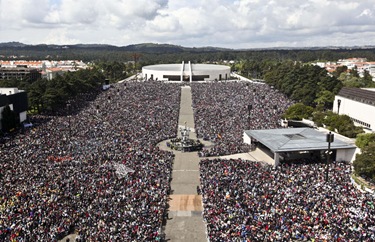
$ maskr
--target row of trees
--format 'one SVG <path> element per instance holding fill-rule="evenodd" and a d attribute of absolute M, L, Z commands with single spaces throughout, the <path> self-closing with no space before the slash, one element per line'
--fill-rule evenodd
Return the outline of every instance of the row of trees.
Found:
<path fill-rule="evenodd" d="M 73 72 L 68 72 L 63 75 L 59 75 L 51 80 L 43 79 L 41 78 L 34 82 L 30 82 L 27 80 L 19 80 L 15 79 L 9 80 L 0 80 L 0 87 L 17 87 L 20 89 L 24 90 L 28 93 L 29 105 L 29 109 L 38 112 L 38 113 L 46 111 L 50 112 L 56 111 L 60 108 L 65 107 L 68 100 L 73 100 L 79 93 L 88 93 L 97 91 L 100 89 L 101 85 L 105 83 L 106 77 L 101 69 L 97 68 L 91 68 L 84 70 L 80 70 Z"/>
<path fill-rule="evenodd" d="M 354 168 L 356 174 L 363 177 L 368 180 L 372 181 L 375 185 L 375 133 L 371 133 L 369 134 L 361 134 L 357 137 L 356 142 L 357 148 L 358 146 L 361 150 L 361 154 L 357 154 L 356 159 L 353 163 Z"/>
<path fill-rule="evenodd" d="M 375 87 L 375 83 L 372 79 L 372 77 L 369 72 L 365 70 L 362 78 L 359 74 L 356 67 L 352 70 L 348 70 L 348 66 L 339 66 L 333 74 L 336 78 L 342 82 L 345 87 L 354 87 L 358 88 L 371 87 Z"/>
<path fill-rule="evenodd" d="M 178 63 L 184 60 L 198 63 L 210 61 L 227 60 L 251 60 L 259 62 L 267 60 L 274 60 L 280 62 L 289 60 L 305 62 L 309 62 L 318 60 L 323 61 L 329 61 L 348 58 L 355 56 L 360 56 L 365 58 L 375 60 L 375 54 L 374 49 L 357 49 L 353 48 L 347 49 L 257 49 L 242 50 L 224 49 L 210 47 L 212 48 L 185 48 L 180 46 L 153 44 L 141 44 L 132 46 L 132 48 L 125 47 L 105 46 L 96 45 L 88 46 L 67 46 L 70 48 L 63 48 L 56 46 L 51 47 L 46 45 L 15 47 L 8 46 L 0 47 L 0 55 L 7 56 L 23 56 L 24 59 L 51 59 L 58 60 L 75 59 L 82 60 L 86 62 L 93 61 L 97 62 L 102 61 L 108 62 L 113 61 L 124 62 L 133 60 L 133 53 L 137 52 L 142 54 L 141 62 L 145 64 L 168 63 Z"/>
<path fill-rule="evenodd" d="M 108 80 L 112 83 L 113 83 L 126 78 L 134 74 L 135 74 L 136 70 L 140 68 L 140 65 L 135 63 L 136 62 L 130 61 L 125 63 L 116 61 L 109 62 L 105 62 L 101 61 L 102 62 L 95 63 L 95 68 L 99 69 Z"/>
<path fill-rule="evenodd" d="M 298 102 L 300 102 L 306 105 L 315 107 L 319 105 L 326 109 L 332 108 L 332 104 L 334 99 L 334 95 L 337 94 L 343 85 L 341 81 L 334 77 L 327 75 L 327 71 L 325 69 L 318 66 L 307 64 L 302 64 L 298 62 L 287 61 L 279 63 L 270 67 L 270 69 L 264 74 L 264 78 L 267 84 L 273 86 L 285 94 L 290 98 Z"/>
<path fill-rule="evenodd" d="M 61 108 L 65 107 L 68 100 L 73 100 L 78 94 L 85 93 L 93 93 L 98 91 L 105 82 L 105 77 L 102 72 L 97 68 L 91 68 L 93 69 L 80 70 L 73 72 L 68 72 L 64 75 L 58 76 L 51 80 L 44 79 L 40 79 L 30 84 L 27 90 L 28 94 L 30 108 L 40 112 L 46 111 L 53 112 Z"/>
<path fill-rule="evenodd" d="M 89 69 L 72 72 L 67 72 L 66 74 L 56 76 L 53 80 L 42 79 L 32 82 L 26 79 L 8 79 L 0 80 L 0 87 L 17 87 L 22 90 L 25 90 L 28 94 L 30 109 L 37 112 L 50 111 L 55 111 L 65 106 L 68 100 L 71 100 L 80 93 L 87 93 L 99 90 L 102 84 L 103 84 L 108 80 L 113 83 L 126 78 L 134 74 L 137 68 L 140 68 L 139 63 L 136 67 L 133 62 L 121 63 L 123 62 L 112 61 L 114 62 L 99 62 L 92 65 Z"/>
<path fill-rule="evenodd" d="M 343 87 L 355 87 L 359 88 L 368 87 L 375 87 L 375 82 L 372 81 L 372 77 L 366 70 L 361 78 L 356 69 L 348 70 L 348 66 L 341 66 L 329 76 L 325 69 L 315 65 L 293 61 L 283 61 L 283 62 L 267 60 L 263 61 L 247 60 L 232 64 L 232 70 L 236 71 L 249 78 L 264 79 L 266 83 L 276 88 L 297 102 L 300 102 L 308 106 L 316 107 L 318 106 L 324 109 L 331 109 L 333 105 L 334 97 Z"/>
<path fill-rule="evenodd" d="M 355 138 L 358 134 L 363 133 L 363 129 L 361 127 L 355 126 L 353 122 L 348 115 L 339 115 L 329 110 L 324 110 L 319 107 L 313 108 L 315 107 L 308 106 L 302 103 L 296 103 L 287 109 L 283 117 L 284 118 L 293 120 L 312 119 L 317 126 L 321 127 L 325 127 L 330 130 L 351 138 Z"/>

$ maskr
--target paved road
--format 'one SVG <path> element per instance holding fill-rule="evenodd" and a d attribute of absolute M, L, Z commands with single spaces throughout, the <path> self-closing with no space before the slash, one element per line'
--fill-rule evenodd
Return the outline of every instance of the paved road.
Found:
<path fill-rule="evenodd" d="M 172 193 L 170 197 L 168 218 L 165 229 L 166 236 L 166 240 L 172 242 L 197 241 L 195 242 L 206 241 L 206 231 L 202 215 L 202 205 L 201 196 L 197 194 L 197 187 L 200 183 L 199 176 L 199 158 L 197 152 L 186 152 L 172 151 L 175 153 L 175 157 L 171 185 Z M 191 129 L 190 138 L 196 139 L 196 135 L 194 131 L 194 119 L 192 107 L 191 87 L 182 87 L 179 120 L 179 126 L 182 127 L 186 126 Z M 160 146 L 160 148 L 167 149 L 164 141 Z M 180 131 L 177 136 L 181 137 Z"/>
<path fill-rule="evenodd" d="M 162 149 L 174 152 L 175 156 L 171 186 L 172 192 L 170 196 L 168 218 L 164 229 L 166 236 L 166 240 L 172 242 L 203 242 L 207 241 L 206 230 L 203 220 L 202 213 L 202 199 L 200 195 L 197 195 L 197 187 L 200 183 L 199 176 L 199 158 L 197 152 L 182 152 L 169 149 L 166 145 L 166 140 L 157 145 Z M 179 128 L 186 126 L 191 129 L 190 138 L 196 139 L 192 104 L 191 87 L 182 87 L 180 108 L 179 121 Z M 239 154 L 223 157 L 220 158 L 239 158 L 253 160 L 264 160 L 265 156 L 258 148 L 255 152 Z M 71 234 L 58 242 L 74 241 L 77 234 Z M 206 146 L 212 146 L 211 142 L 200 140 Z M 181 137 L 179 130 L 178 131 L 178 137 Z"/>

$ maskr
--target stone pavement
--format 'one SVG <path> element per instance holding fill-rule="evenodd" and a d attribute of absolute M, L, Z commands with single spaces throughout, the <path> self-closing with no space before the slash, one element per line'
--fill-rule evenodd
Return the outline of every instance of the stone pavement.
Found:
<path fill-rule="evenodd" d="M 187 152 L 173 151 L 175 155 L 171 186 L 171 192 L 169 204 L 168 219 L 165 227 L 166 241 L 177 241 L 181 242 L 186 241 L 193 242 L 207 241 L 206 234 L 206 229 L 203 221 L 202 212 L 203 208 L 202 205 L 201 196 L 197 194 L 197 187 L 200 183 L 199 174 L 199 157 L 197 152 Z M 181 99 L 179 119 L 179 127 L 183 127 L 186 126 L 191 129 L 190 138 L 196 139 L 196 135 L 194 127 L 194 119 L 192 107 L 191 87 L 186 86 L 181 89 Z M 162 149 L 166 149 L 171 150 L 166 147 L 166 142 L 163 142 L 158 146 Z M 181 137 L 179 130 L 178 131 L 178 136 Z"/>
<path fill-rule="evenodd" d="M 207 241 L 205 225 L 203 221 L 202 212 L 203 208 L 201 195 L 197 195 L 197 188 L 200 184 L 199 173 L 199 163 L 200 159 L 197 152 L 182 152 L 169 149 L 166 145 L 167 141 L 163 141 L 157 145 L 162 149 L 174 152 L 175 158 L 173 168 L 171 187 L 171 194 L 169 197 L 169 203 L 168 216 L 164 230 L 166 236 L 164 240 L 172 242 L 192 242 L 203 242 Z M 190 134 L 190 138 L 197 139 L 195 131 L 192 103 L 191 88 L 186 86 L 181 89 L 181 98 L 179 120 L 179 129 L 186 126 L 191 130 Z M 234 159 L 240 158 L 247 160 L 251 160 L 262 161 L 267 163 L 273 160 L 259 149 L 252 152 L 219 157 L 221 158 Z M 76 241 L 77 234 L 71 234 L 58 242 Z M 206 146 L 213 146 L 211 142 L 200 140 Z M 181 137 L 180 130 L 178 130 L 178 137 Z M 218 157 L 209 157 L 211 159 Z"/>
<path fill-rule="evenodd" d="M 76 241 L 77 236 L 79 235 L 76 234 L 72 234 L 68 235 L 62 239 L 57 242 L 72 242 Z"/>

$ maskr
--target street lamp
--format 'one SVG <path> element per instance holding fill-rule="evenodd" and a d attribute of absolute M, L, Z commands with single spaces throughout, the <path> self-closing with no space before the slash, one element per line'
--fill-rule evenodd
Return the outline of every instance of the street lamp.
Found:
<path fill-rule="evenodd" d="M 326 136 L 326 142 L 328 142 L 327 160 L 326 165 L 326 175 L 325 179 L 327 183 L 328 181 L 328 175 L 329 167 L 330 153 L 331 151 L 330 150 L 331 146 L 330 148 L 332 142 L 334 142 L 334 133 L 333 135 L 330 131 Z"/>
<path fill-rule="evenodd" d="M 337 101 L 338 107 L 337 115 L 338 114 L 339 114 L 340 107 L 341 103 L 341 99 L 338 99 Z"/>
<path fill-rule="evenodd" d="M 250 128 L 250 122 L 251 114 L 252 106 L 250 103 L 248 106 L 248 120 L 249 130 Z"/>

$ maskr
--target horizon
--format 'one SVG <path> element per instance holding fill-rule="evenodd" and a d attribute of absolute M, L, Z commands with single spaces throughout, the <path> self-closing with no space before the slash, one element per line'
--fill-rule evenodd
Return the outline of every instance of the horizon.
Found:
<path fill-rule="evenodd" d="M 298 0 L 266 0 L 262 1 L 258 0 L 182 0 L 178 1 L 164 0 L 140 0 L 135 2 L 130 0 L 120 0 L 115 2 L 99 0 L 82 0 L 78 1 L 68 0 L 1 0 L 0 5 L 0 28 L 2 32 L 0 42 L 9 42 L 14 41 L 32 45 L 44 44 L 49 45 L 101 44 L 121 47 L 141 43 L 161 43 L 193 48 L 211 47 L 233 49 L 286 48 L 310 48 L 371 46 L 375 37 L 375 8 L 370 0 L 364 0 L 360 2 L 352 2 L 348 0 L 309 0 L 302 3 Z"/>
<path fill-rule="evenodd" d="M 229 48 L 217 46 L 184 46 L 175 44 L 165 43 L 152 43 L 154 42 L 137 43 L 126 45 L 120 45 L 100 43 L 85 43 L 67 44 L 41 43 L 29 44 L 17 41 L 8 41 L 4 42 L 0 42 L 0 45 L 9 45 L 13 44 L 15 45 L 20 44 L 18 45 L 33 46 L 41 46 L 45 45 L 50 47 L 51 45 L 64 47 L 65 46 L 89 45 L 106 46 L 121 48 L 130 46 L 145 45 L 167 45 L 179 47 L 184 48 L 209 48 L 229 50 L 237 51 L 242 50 L 248 50 L 271 49 L 276 49 L 274 50 L 283 49 L 339 49 L 365 49 L 369 48 L 370 49 L 375 48 L 375 43 L 372 45 L 363 45 L 349 46 L 343 45 L 339 46 L 305 46 L 295 47 L 291 46 L 273 47 L 274 46 L 269 47 L 265 47 L 235 48 Z"/>

